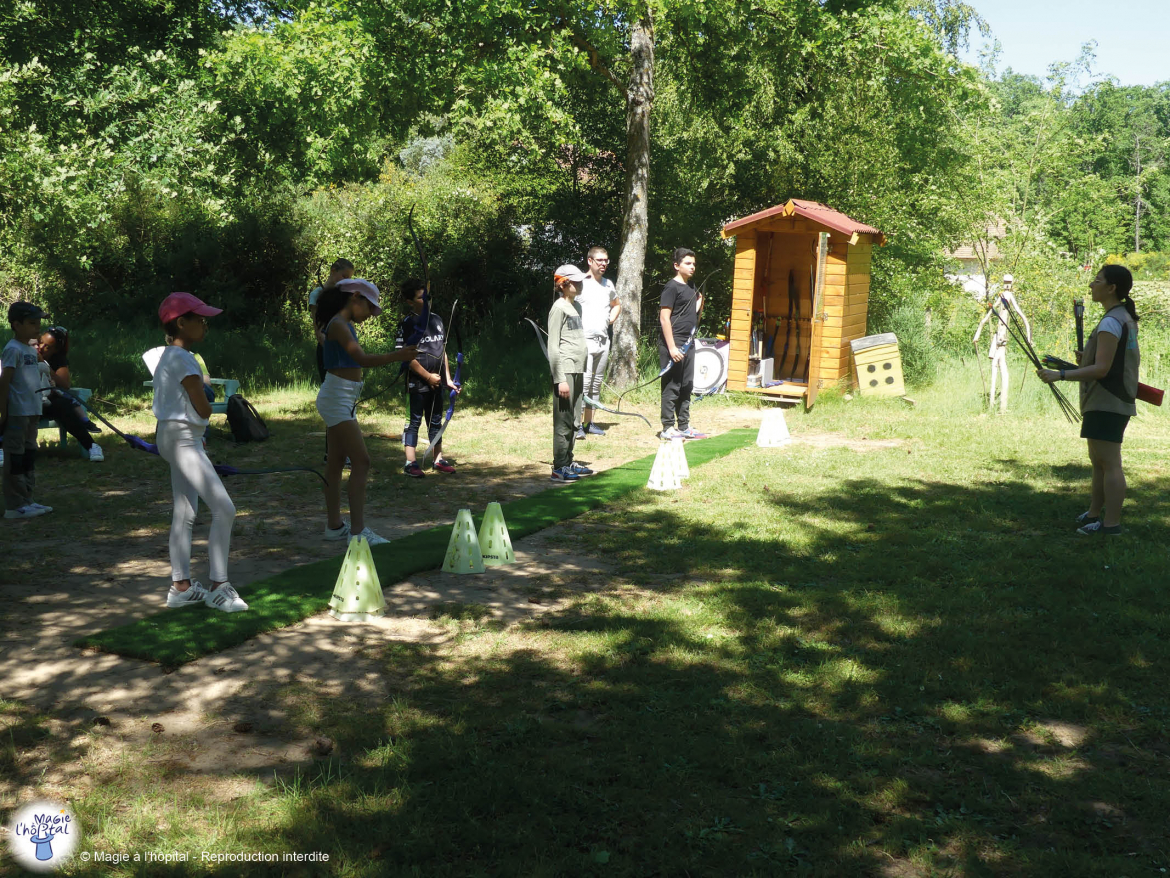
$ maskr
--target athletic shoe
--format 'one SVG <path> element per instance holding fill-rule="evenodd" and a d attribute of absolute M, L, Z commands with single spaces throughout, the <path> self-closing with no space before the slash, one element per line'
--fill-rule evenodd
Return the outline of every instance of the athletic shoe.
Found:
<path fill-rule="evenodd" d="M 91 421 L 86 421 L 85 425 L 88 432 L 97 434 L 102 432 L 100 427 L 96 424 Z"/>
<path fill-rule="evenodd" d="M 424 478 L 425 474 L 417 461 L 405 463 L 403 470 L 404 474 L 413 478 Z"/>
<path fill-rule="evenodd" d="M 1083 535 L 1120 535 L 1122 530 L 1120 525 L 1110 526 L 1105 526 L 1099 519 L 1086 524 L 1077 529 L 1077 533 Z"/>
<path fill-rule="evenodd" d="M 229 613 L 246 611 L 249 607 L 240 597 L 234 587 L 227 581 L 212 589 L 207 590 L 204 599 L 207 606 Z"/>
<path fill-rule="evenodd" d="M 433 462 L 433 469 L 443 473 L 454 473 L 456 468 L 445 460 L 441 459 Z"/>
<path fill-rule="evenodd" d="M 1090 516 L 1089 512 L 1085 511 L 1076 517 L 1075 522 L 1078 526 L 1082 526 L 1099 521 L 1099 516 L 1095 517 Z"/>
<path fill-rule="evenodd" d="M 579 441 L 583 441 L 587 439 L 587 435 L 584 428 L 577 428 L 575 432 L 575 439 Z"/>
<path fill-rule="evenodd" d="M 558 481 L 570 482 L 578 480 L 581 477 L 576 473 L 572 471 L 571 467 L 554 468 L 551 474 L 551 481 Z"/>
<path fill-rule="evenodd" d="M 101 462 L 105 460 L 103 452 L 100 446 L 95 442 L 90 448 L 88 452 L 88 459 L 92 462 Z"/>
<path fill-rule="evenodd" d="M 186 591 L 179 591 L 174 584 L 169 588 L 166 599 L 166 607 L 175 608 L 194 605 L 205 602 L 206 590 L 199 581 L 193 581 Z"/>
<path fill-rule="evenodd" d="M 588 435 L 595 435 L 602 436 L 606 435 L 606 431 L 593 424 L 591 421 L 585 431 Z"/>
<path fill-rule="evenodd" d="M 52 510 L 48 507 L 42 507 L 30 504 L 28 504 L 17 509 L 9 509 L 5 511 L 4 517 L 7 519 L 24 519 L 36 517 L 45 514 Z"/>
<path fill-rule="evenodd" d="M 678 431 L 678 438 L 684 438 L 682 439 L 692 440 L 708 438 L 708 434 L 698 432 L 689 427 L 686 430 Z"/>
<path fill-rule="evenodd" d="M 682 433 L 673 427 L 666 427 L 659 434 L 660 438 L 665 440 L 679 438 L 683 438 Z"/>
<path fill-rule="evenodd" d="M 350 534 L 350 523 L 343 521 L 342 525 L 337 528 L 332 528 L 326 527 L 323 538 L 327 540 L 344 540 L 349 538 Z"/>
<path fill-rule="evenodd" d="M 594 474 L 593 470 L 577 462 L 574 462 L 569 465 L 569 470 L 579 477 L 585 477 Z"/>
<path fill-rule="evenodd" d="M 29 503 L 29 505 L 37 509 L 43 510 L 43 513 L 50 513 L 53 511 L 53 507 L 38 503 Z"/>
<path fill-rule="evenodd" d="M 375 533 L 367 525 L 358 536 L 366 539 L 369 545 L 373 546 L 374 545 L 386 544 L 390 542 L 389 540 Z"/>

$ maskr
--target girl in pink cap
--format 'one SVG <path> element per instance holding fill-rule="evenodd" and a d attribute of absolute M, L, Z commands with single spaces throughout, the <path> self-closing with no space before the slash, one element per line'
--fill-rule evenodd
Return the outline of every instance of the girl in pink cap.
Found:
<path fill-rule="evenodd" d="M 203 390 L 203 370 L 189 349 L 206 336 L 206 318 L 223 313 L 189 293 L 172 293 L 163 302 L 158 311 L 169 341 L 158 362 L 154 375 L 153 411 L 157 421 L 156 441 L 160 456 L 170 464 L 174 506 L 169 546 L 173 582 L 166 599 L 167 607 L 181 607 L 201 603 L 228 613 L 249 609 L 228 579 L 227 565 L 235 507 L 205 451 L 202 440 L 212 409 Z M 192 530 L 200 498 L 211 512 L 212 518 L 208 540 L 211 589 L 190 578 Z"/>
<path fill-rule="evenodd" d="M 322 291 L 317 303 L 316 326 L 324 334 L 323 355 L 326 374 L 315 403 L 327 427 L 326 501 L 327 521 L 324 537 L 331 540 L 346 540 L 351 536 L 363 536 L 372 545 L 388 542 L 364 524 L 364 504 L 371 460 L 355 414 L 363 383 L 363 368 L 413 360 L 418 350 L 412 346 L 381 354 L 368 354 L 359 346 L 355 325 L 381 313 L 379 289 L 368 280 L 352 277 Z M 348 487 L 350 522 L 345 522 L 341 515 L 341 483 L 344 461 L 351 460 Z"/>

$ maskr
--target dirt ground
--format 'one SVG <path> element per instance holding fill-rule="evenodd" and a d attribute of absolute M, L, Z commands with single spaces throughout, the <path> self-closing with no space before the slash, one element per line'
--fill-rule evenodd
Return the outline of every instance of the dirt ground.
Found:
<path fill-rule="evenodd" d="M 613 572 L 607 561 L 574 552 L 574 530 L 590 526 L 590 516 L 565 522 L 515 544 L 516 564 L 470 577 L 431 571 L 397 583 L 382 583 L 388 606 L 385 619 L 364 623 L 340 623 L 326 613 L 168 672 L 153 663 L 77 649 L 72 643 L 83 634 L 135 620 L 158 608 L 169 571 L 166 548 L 170 498 L 154 498 L 161 511 L 157 526 L 113 539 L 101 527 L 25 547 L 60 561 L 56 575 L 31 577 L 3 586 L 10 610 L 0 620 L 0 696 L 47 714 L 55 738 L 79 742 L 100 727 L 111 751 L 129 752 L 154 735 L 181 742 L 197 736 L 203 747 L 183 748 L 183 771 L 221 775 L 269 771 L 309 761 L 319 754 L 312 733 L 295 734 L 265 695 L 295 680 L 361 700 L 377 701 L 385 694 L 372 647 L 392 640 L 442 644 L 458 633 L 458 618 L 489 616 L 507 626 L 559 608 L 574 595 L 610 586 Z M 246 600 L 250 582 L 303 563 L 344 552 L 346 546 L 319 540 L 321 508 L 282 497 L 272 485 L 253 482 L 233 492 L 239 506 L 254 494 L 269 493 L 265 514 L 237 517 L 232 550 L 232 580 Z M 461 476 L 463 505 L 510 499 L 544 490 L 572 490 L 548 483 L 546 466 L 539 463 Z M 454 520 L 449 497 L 435 496 L 392 512 L 372 508 L 368 523 L 389 539 Z M 599 471 L 653 450 L 657 441 L 629 427 L 631 441 L 593 439 L 582 457 Z M 23 777 L 43 775 L 42 783 L 76 793 L 88 781 L 81 767 L 47 750 L 37 755 L 45 764 L 24 767 Z M 759 409 L 712 407 L 704 411 L 703 427 L 713 432 L 759 425 Z M 791 447 L 851 445 L 862 451 L 888 443 L 852 441 L 836 435 L 795 436 Z M 525 423 L 528 416 L 484 415 L 481 430 L 547 429 L 544 422 Z M 196 526 L 194 556 L 205 557 L 207 520 L 204 512 Z M 12 802 L 26 795 L 0 782 L 0 802 Z M 229 747 L 206 746 L 218 739 L 232 739 Z"/>

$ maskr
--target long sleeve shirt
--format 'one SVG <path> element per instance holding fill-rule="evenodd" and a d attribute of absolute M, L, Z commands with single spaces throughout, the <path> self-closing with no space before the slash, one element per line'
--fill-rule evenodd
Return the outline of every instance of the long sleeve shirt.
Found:
<path fill-rule="evenodd" d="M 548 321 L 548 345 L 550 366 L 553 384 L 567 383 L 566 376 L 575 373 L 583 373 L 588 353 L 582 323 L 582 314 L 580 305 L 563 298 L 558 298 L 550 310 Z"/>

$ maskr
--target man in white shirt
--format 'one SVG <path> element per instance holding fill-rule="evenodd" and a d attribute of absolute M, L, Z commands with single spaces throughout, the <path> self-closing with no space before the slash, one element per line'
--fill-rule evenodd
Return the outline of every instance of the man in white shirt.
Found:
<path fill-rule="evenodd" d="M 583 283 L 583 288 L 576 300 L 581 306 L 583 327 L 588 351 L 584 376 L 584 396 L 598 400 L 606 371 L 610 349 L 609 327 L 615 322 L 621 310 L 614 284 L 604 276 L 609 264 L 609 258 L 606 249 L 594 246 L 587 252 L 588 272 Z M 586 404 L 582 411 L 581 422 L 575 425 L 577 440 L 585 439 L 587 435 L 604 435 L 605 431 L 592 423 L 593 409 Z"/>

